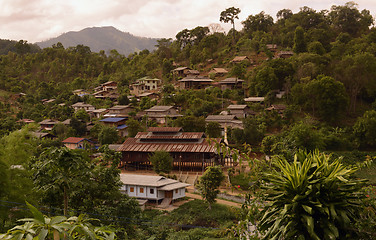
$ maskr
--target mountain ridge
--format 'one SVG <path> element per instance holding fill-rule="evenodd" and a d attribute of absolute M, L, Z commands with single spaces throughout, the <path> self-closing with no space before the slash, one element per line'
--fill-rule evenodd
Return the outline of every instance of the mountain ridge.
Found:
<path fill-rule="evenodd" d="M 115 49 L 119 53 L 127 56 L 131 53 L 146 49 L 150 51 L 154 50 L 158 39 L 156 38 L 139 37 L 132 34 L 128 32 L 123 32 L 119 30 L 112 26 L 107 26 L 103 27 L 90 27 L 83 29 L 79 31 L 71 31 L 64 33 L 57 37 L 44 41 L 35 43 L 41 48 L 51 47 L 54 44 L 61 42 L 65 48 L 74 47 L 80 44 L 90 47 L 91 51 L 96 52 L 103 50 L 108 54 L 111 50 Z"/>

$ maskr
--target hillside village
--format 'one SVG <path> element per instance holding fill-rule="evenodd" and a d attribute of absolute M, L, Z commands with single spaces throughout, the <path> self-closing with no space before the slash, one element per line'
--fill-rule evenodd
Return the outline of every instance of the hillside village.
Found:
<path fill-rule="evenodd" d="M 88 213 L 99 216 L 103 225 L 113 225 L 118 239 L 179 239 L 185 237 L 232 239 L 243 237 L 255 239 L 291 239 L 281 230 L 291 225 L 304 227 L 291 235 L 309 239 L 346 239 L 372 239 L 376 201 L 374 164 L 376 141 L 376 30 L 373 26 L 374 19 L 367 10 L 360 11 L 355 3 L 349 2 L 342 6 L 334 6 L 325 13 L 303 6 L 297 14 L 283 8 L 277 15 L 277 20 L 262 12 L 243 21 L 244 29 L 231 29 L 226 35 L 214 25 L 181 30 L 174 39 L 158 39 L 155 51 L 144 50 L 125 56 L 112 49 L 108 55 L 103 51 L 93 53 L 88 46 L 65 47 L 60 43 L 40 50 L 25 41 L 13 42 L 9 52 L 0 56 L 0 176 L 5 176 L 0 185 L 0 201 L 5 207 L 0 209 L 1 233 L 13 228 L 17 219 L 30 215 L 26 209 L 17 207 L 27 201 L 49 214 L 62 215 Z M 211 171 L 219 171 L 220 184 L 205 195 L 205 180 Z M 285 211 L 293 211 L 292 201 L 298 202 L 297 213 L 300 219 L 287 217 Z M 215 204 L 210 200 L 211 192 L 219 201 L 223 204 Z M 345 11 L 354 14 L 354 18 L 342 18 Z M 276 217 L 271 217 L 269 211 L 274 211 Z"/>

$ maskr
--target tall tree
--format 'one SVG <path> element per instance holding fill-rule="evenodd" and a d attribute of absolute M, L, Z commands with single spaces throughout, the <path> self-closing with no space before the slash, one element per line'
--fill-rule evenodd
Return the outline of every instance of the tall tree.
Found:
<path fill-rule="evenodd" d="M 307 45 L 305 39 L 304 33 L 304 29 L 302 27 L 298 26 L 295 30 L 294 39 L 294 51 L 295 53 L 299 53 L 306 52 L 307 50 Z"/>
<path fill-rule="evenodd" d="M 232 24 L 233 28 L 233 36 L 235 40 L 235 19 L 239 19 L 238 14 L 242 11 L 238 8 L 232 7 L 231 8 L 227 8 L 227 9 L 221 12 L 220 17 L 220 21 L 226 23 L 230 22 Z"/>

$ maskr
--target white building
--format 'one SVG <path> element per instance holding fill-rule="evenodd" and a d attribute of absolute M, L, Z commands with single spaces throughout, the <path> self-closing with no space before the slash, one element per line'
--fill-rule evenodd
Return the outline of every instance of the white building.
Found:
<path fill-rule="evenodd" d="M 171 179 L 161 176 L 140 175 L 126 174 L 120 174 L 120 178 L 123 184 L 120 190 L 129 196 L 144 199 L 157 200 L 162 200 L 166 198 L 173 200 L 185 197 L 185 188 L 191 184 L 182 183 L 176 180 Z"/>

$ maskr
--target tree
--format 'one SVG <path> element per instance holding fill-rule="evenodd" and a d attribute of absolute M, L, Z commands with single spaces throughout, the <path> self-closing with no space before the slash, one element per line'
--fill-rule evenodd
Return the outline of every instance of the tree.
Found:
<path fill-rule="evenodd" d="M 171 155 L 168 152 L 164 151 L 156 151 L 149 157 L 149 161 L 152 163 L 153 167 L 153 170 L 157 173 L 168 173 L 172 170 L 173 164 L 173 159 Z"/>
<path fill-rule="evenodd" d="M 357 8 L 357 4 L 353 2 L 348 2 L 343 6 L 339 6 L 333 5 L 329 14 L 329 17 L 334 28 L 336 30 L 339 32 L 344 32 L 348 33 L 352 36 L 358 36 L 362 33 L 369 30 L 369 26 L 373 23 L 374 19 L 368 10 L 362 10 L 360 13 Z"/>
<path fill-rule="evenodd" d="M 317 78 L 305 84 L 297 84 L 292 88 L 291 94 L 295 104 L 302 106 L 302 105 L 312 110 L 313 115 L 316 115 L 322 119 L 326 121 L 331 122 L 335 121 L 346 110 L 348 103 L 348 99 L 345 87 L 341 82 L 337 81 L 331 77 L 321 75 Z"/>
<path fill-rule="evenodd" d="M 187 116 L 182 116 L 184 117 L 180 117 L 173 122 L 174 127 L 175 126 L 182 127 L 184 131 L 189 132 L 203 132 L 205 131 L 205 127 L 206 125 L 205 120 L 203 117 Z"/>
<path fill-rule="evenodd" d="M 290 163 L 283 157 L 274 157 L 273 162 L 275 168 L 271 173 L 265 174 L 264 181 L 262 186 L 265 205 L 263 211 L 263 216 L 258 226 L 261 231 L 265 231 L 262 239 L 347 239 L 347 234 L 351 232 L 350 228 L 357 218 L 359 210 L 362 208 L 361 199 L 365 197 L 360 191 L 364 185 L 364 181 L 355 179 L 351 177 L 353 173 L 357 171 L 359 167 L 347 167 L 342 164 L 340 158 L 334 158 L 330 155 L 326 155 L 317 151 L 310 153 L 299 151 L 294 157 L 294 161 Z"/>
<path fill-rule="evenodd" d="M 127 94 L 122 94 L 118 97 L 118 101 L 119 105 L 128 105 L 130 102 Z"/>
<path fill-rule="evenodd" d="M 294 37 L 294 44 L 293 48 L 295 53 L 299 53 L 306 52 L 307 50 L 307 48 L 304 34 L 304 30 L 301 26 L 297 26 L 299 27 L 296 27 Z"/>
<path fill-rule="evenodd" d="M 211 205 L 214 203 L 219 191 L 218 189 L 220 185 L 225 178 L 221 168 L 218 166 L 210 166 L 212 167 L 207 167 L 206 171 L 204 173 L 200 178 L 196 186 L 200 192 L 200 193 L 203 198 L 209 205 L 209 209 L 211 209 Z"/>
<path fill-rule="evenodd" d="M 222 132 L 220 124 L 217 122 L 209 122 L 208 124 L 207 122 L 206 128 L 206 132 L 210 138 L 216 138 L 221 137 L 221 130 Z"/>
<path fill-rule="evenodd" d="M 126 124 L 128 127 L 128 135 L 129 137 L 133 137 L 136 136 L 137 133 L 142 131 L 143 129 L 143 128 L 140 123 L 139 121 L 133 119 L 129 119 L 126 123 Z"/>
<path fill-rule="evenodd" d="M 242 11 L 238 8 L 232 7 L 231 8 L 227 8 L 227 9 L 221 12 L 220 17 L 220 21 L 226 23 L 230 22 L 233 26 L 233 31 L 234 35 L 233 36 L 235 40 L 235 26 L 234 21 L 235 19 L 239 19 L 238 16 L 238 14 Z"/>
<path fill-rule="evenodd" d="M 359 143 L 362 147 L 366 146 L 370 146 L 372 147 L 376 146 L 376 112 L 375 110 L 372 110 L 365 112 L 363 116 L 358 118 L 356 122 L 353 127 L 353 131 L 356 138 Z"/>
<path fill-rule="evenodd" d="M 86 110 L 82 109 L 78 110 L 76 113 L 75 111 L 74 117 L 78 120 L 82 121 L 83 122 L 88 122 L 90 120 L 90 116 Z"/>
<path fill-rule="evenodd" d="M 242 22 L 244 29 L 245 32 L 250 34 L 253 32 L 259 31 L 268 32 L 270 28 L 273 24 L 273 18 L 269 15 L 262 11 L 260 13 L 253 16 L 253 15 L 248 16 L 246 20 Z"/>
<path fill-rule="evenodd" d="M 376 77 L 376 57 L 372 54 L 368 52 L 362 53 L 357 53 L 353 55 L 349 55 L 344 57 L 341 61 L 337 63 L 334 69 L 335 74 L 336 78 L 343 83 L 347 90 L 348 94 L 350 98 L 350 104 L 349 106 L 350 110 L 354 112 L 356 110 L 357 100 L 360 93 L 365 87 L 367 91 L 370 87 L 376 84 L 374 80 Z"/>
<path fill-rule="evenodd" d="M 34 182 L 37 189 L 43 192 L 44 196 L 43 202 L 52 205 L 56 204 L 55 201 L 64 203 L 64 215 L 67 216 L 68 212 L 68 202 L 73 190 L 78 187 L 82 188 L 89 183 L 90 175 L 88 164 L 88 159 L 86 159 L 79 152 L 65 148 L 50 148 L 41 153 L 41 154 L 38 158 L 34 158 L 33 170 L 34 174 Z M 63 196 L 63 201 L 57 199 L 59 196 Z M 56 199 L 52 203 L 50 199 Z"/>
<path fill-rule="evenodd" d="M 100 131 L 98 135 L 98 139 L 101 145 L 107 144 L 111 144 L 116 143 L 119 138 L 119 137 L 118 133 L 115 127 L 107 126 L 103 126 Z"/>
<path fill-rule="evenodd" d="M 254 87 L 255 91 L 258 96 L 265 96 L 269 91 L 278 89 L 278 79 L 275 73 L 273 68 L 272 68 L 268 66 L 264 67 L 258 71 L 253 79 L 252 84 Z"/>

